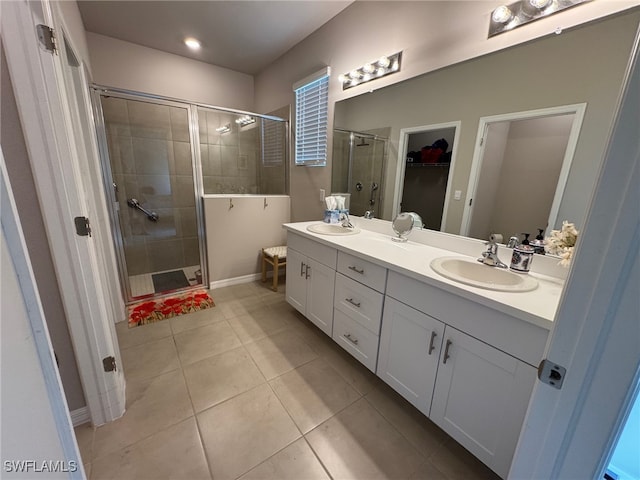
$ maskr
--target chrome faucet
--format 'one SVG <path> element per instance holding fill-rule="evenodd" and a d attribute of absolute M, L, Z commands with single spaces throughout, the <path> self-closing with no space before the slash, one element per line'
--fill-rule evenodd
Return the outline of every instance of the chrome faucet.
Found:
<path fill-rule="evenodd" d="M 339 221 L 341 222 L 342 226 L 342 227 L 349 228 L 354 228 L 353 224 L 350 221 L 348 214 L 344 212 L 341 212 L 339 216 Z"/>
<path fill-rule="evenodd" d="M 374 217 L 374 211 L 372 210 L 367 210 L 366 212 L 365 210 L 364 217 L 366 219 L 373 219 Z"/>
<path fill-rule="evenodd" d="M 486 251 L 482 252 L 482 257 L 477 261 L 489 266 L 501 268 L 508 268 L 507 265 L 500 261 L 497 254 L 498 250 L 498 246 L 494 239 L 491 237 L 489 241 L 485 243 L 488 247 Z"/>
<path fill-rule="evenodd" d="M 509 248 L 513 248 L 517 247 L 520 243 L 519 238 L 516 236 L 511 236 L 507 244 L 508 249 Z"/>

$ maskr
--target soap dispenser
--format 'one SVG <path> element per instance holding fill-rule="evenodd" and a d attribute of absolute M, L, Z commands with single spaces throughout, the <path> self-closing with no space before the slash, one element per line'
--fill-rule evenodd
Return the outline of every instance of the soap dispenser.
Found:
<path fill-rule="evenodd" d="M 530 233 L 523 233 L 521 234 L 525 237 L 521 244 L 524 245 L 530 245 L 530 243 L 529 239 Z"/>
<path fill-rule="evenodd" d="M 544 237 L 544 229 L 538 229 L 538 234 L 535 238 L 535 240 L 530 244 L 532 245 L 534 249 L 534 253 L 545 255 L 545 251 L 544 244 L 545 246 Z"/>

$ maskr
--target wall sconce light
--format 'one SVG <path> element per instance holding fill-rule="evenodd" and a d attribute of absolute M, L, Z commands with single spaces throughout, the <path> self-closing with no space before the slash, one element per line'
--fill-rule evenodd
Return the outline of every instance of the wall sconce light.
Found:
<path fill-rule="evenodd" d="M 230 132 L 231 128 L 231 124 L 227 124 L 216 128 L 216 132 L 222 134 Z"/>
<path fill-rule="evenodd" d="M 398 52 L 391 55 L 381 57 L 377 60 L 366 64 L 347 73 L 341 74 L 338 78 L 342 85 L 343 90 L 354 87 L 360 84 L 400 71 L 402 52 Z"/>
<path fill-rule="evenodd" d="M 590 0 L 522 0 L 506 5 L 502 5 L 493 10 L 491 15 L 488 38 L 513 29 L 544 17 L 546 17 Z"/>
<path fill-rule="evenodd" d="M 245 116 L 240 117 L 235 120 L 236 123 L 240 125 L 240 127 L 243 127 L 253 123 L 256 121 L 254 117 L 247 115 L 243 115 Z"/>

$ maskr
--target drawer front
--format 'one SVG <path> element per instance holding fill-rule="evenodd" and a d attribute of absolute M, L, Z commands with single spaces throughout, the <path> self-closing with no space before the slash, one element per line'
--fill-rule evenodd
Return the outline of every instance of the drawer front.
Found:
<path fill-rule="evenodd" d="M 337 272 L 336 277 L 334 304 L 335 308 L 359 323 L 374 334 L 379 335 L 381 320 L 382 309 L 384 301 L 384 295 L 353 280 Z"/>
<path fill-rule="evenodd" d="M 375 373 L 376 369 L 377 358 L 379 337 L 375 335 L 358 323 L 347 316 L 339 310 L 335 309 L 334 312 L 333 339 L 337 343 L 370 370 Z"/>
<path fill-rule="evenodd" d="M 352 255 L 342 252 L 338 252 L 338 266 L 337 270 L 341 273 L 351 278 L 380 292 L 385 292 L 387 269 Z"/>
<path fill-rule="evenodd" d="M 299 235 L 289 232 L 287 235 L 287 247 L 293 249 L 335 270 L 336 268 L 337 250 L 315 241 L 310 240 Z"/>

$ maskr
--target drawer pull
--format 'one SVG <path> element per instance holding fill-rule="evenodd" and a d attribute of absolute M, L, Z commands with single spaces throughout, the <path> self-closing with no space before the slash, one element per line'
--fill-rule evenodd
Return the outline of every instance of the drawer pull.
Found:
<path fill-rule="evenodd" d="M 304 276 L 305 263 L 303 262 L 301 262 L 300 277 Z"/>
<path fill-rule="evenodd" d="M 345 298 L 345 301 L 353 305 L 358 308 L 360 308 L 361 304 L 361 302 L 356 302 L 352 299 L 354 298 Z"/>
<path fill-rule="evenodd" d="M 355 345 L 358 345 L 358 340 L 351 337 L 351 334 L 345 334 L 344 337 L 345 338 Z"/>
<path fill-rule="evenodd" d="M 436 331 L 432 331 L 428 351 L 428 353 L 430 356 L 435 348 L 435 347 L 434 343 L 437 336 L 437 332 Z"/>
<path fill-rule="evenodd" d="M 447 360 L 450 358 L 449 351 L 452 342 L 451 340 L 447 340 L 444 354 L 443 359 L 443 364 L 446 364 Z"/>
<path fill-rule="evenodd" d="M 359 269 L 355 266 L 350 266 L 347 268 L 359 274 L 364 274 L 364 269 Z"/>
<path fill-rule="evenodd" d="M 311 278 L 310 277 L 310 266 L 308 265 L 306 265 L 305 272 L 305 279 Z"/>

